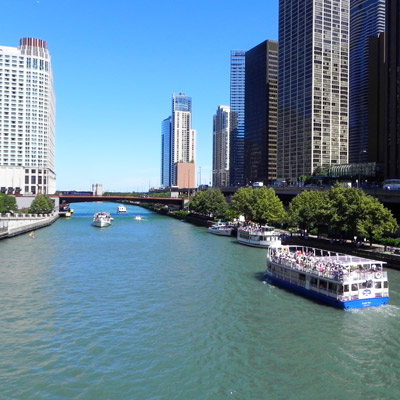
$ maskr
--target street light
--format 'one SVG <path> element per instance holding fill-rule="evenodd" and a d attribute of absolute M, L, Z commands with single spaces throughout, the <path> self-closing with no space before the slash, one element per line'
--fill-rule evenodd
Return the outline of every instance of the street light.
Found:
<path fill-rule="evenodd" d="M 360 163 L 361 165 L 361 154 L 364 154 L 368 152 L 364 149 L 359 152 L 358 168 L 359 172 L 358 170 L 358 175 L 357 188 L 361 187 L 360 186 L 361 170 Z"/>

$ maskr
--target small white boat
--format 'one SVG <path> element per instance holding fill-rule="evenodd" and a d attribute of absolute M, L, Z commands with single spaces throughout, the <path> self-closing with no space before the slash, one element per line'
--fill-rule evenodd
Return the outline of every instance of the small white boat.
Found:
<path fill-rule="evenodd" d="M 237 239 L 239 243 L 255 247 L 267 248 L 273 244 L 276 245 L 281 245 L 280 233 L 275 231 L 274 227 L 268 226 L 258 226 L 251 225 L 247 226 L 239 227 L 237 234 Z"/>
<path fill-rule="evenodd" d="M 120 213 L 126 213 L 127 211 L 126 207 L 122 205 L 119 205 L 117 209 L 117 212 Z"/>
<path fill-rule="evenodd" d="M 208 228 L 208 232 L 212 234 L 223 236 L 232 236 L 232 232 L 234 228 L 233 226 L 225 222 L 217 222 Z"/>
<path fill-rule="evenodd" d="M 94 214 L 93 219 L 93 226 L 98 227 L 106 227 L 110 226 L 113 219 L 109 213 L 103 212 L 98 212 Z"/>
<path fill-rule="evenodd" d="M 141 216 L 135 216 L 135 220 L 140 220 L 138 221 L 142 220 L 142 217 Z"/>

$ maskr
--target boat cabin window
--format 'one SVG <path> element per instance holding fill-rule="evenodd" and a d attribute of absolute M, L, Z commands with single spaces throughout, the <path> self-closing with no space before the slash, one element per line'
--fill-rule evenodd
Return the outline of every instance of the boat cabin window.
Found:
<path fill-rule="evenodd" d="M 351 291 L 357 291 L 358 289 L 358 284 L 354 284 L 354 282 L 351 286 Z"/>
<path fill-rule="evenodd" d="M 337 290 L 337 284 L 335 283 L 329 282 L 328 285 L 328 290 L 330 290 L 334 292 L 338 291 Z"/>
<path fill-rule="evenodd" d="M 310 283 L 312 285 L 317 286 L 317 278 L 311 278 Z"/>
<path fill-rule="evenodd" d="M 388 288 L 389 284 L 388 286 L 388 281 L 384 281 L 384 288 Z"/>
<path fill-rule="evenodd" d="M 343 294 L 343 286 L 342 285 L 338 285 L 338 292 L 339 294 Z"/>
<path fill-rule="evenodd" d="M 326 289 L 327 287 L 327 282 L 323 280 L 320 280 L 319 285 L 320 288 L 322 289 Z"/>
<path fill-rule="evenodd" d="M 379 282 L 375 282 L 374 286 L 376 286 L 374 287 L 379 289 L 382 288 L 382 284 L 379 280 Z"/>
<path fill-rule="evenodd" d="M 344 285 L 344 292 L 348 292 L 349 290 L 349 285 Z"/>

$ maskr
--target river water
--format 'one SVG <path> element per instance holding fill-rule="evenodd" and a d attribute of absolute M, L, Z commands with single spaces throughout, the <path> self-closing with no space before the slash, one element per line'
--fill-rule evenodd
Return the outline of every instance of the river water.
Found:
<path fill-rule="evenodd" d="M 205 229 L 152 213 L 136 206 L 129 206 L 127 215 L 116 215 L 116 203 L 84 203 L 74 205 L 75 212 L 72 218 L 59 220 L 52 226 L 36 231 L 34 238 L 24 235 L 0 241 L 0 399 L 168 399 L 400 399 L 400 272 L 389 270 L 390 299 L 388 306 L 344 312 L 315 302 L 262 282 L 266 251 L 237 244 L 234 239 L 209 235 Z M 115 216 L 112 227 L 101 229 L 91 226 L 91 217 L 95 211 L 111 211 Z M 134 215 L 142 215 L 142 221 L 135 220 Z"/>

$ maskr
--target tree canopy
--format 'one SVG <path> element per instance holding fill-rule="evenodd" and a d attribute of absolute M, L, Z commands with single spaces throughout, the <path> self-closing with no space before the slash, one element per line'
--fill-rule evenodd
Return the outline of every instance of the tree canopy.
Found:
<path fill-rule="evenodd" d="M 218 189 L 211 188 L 204 191 L 198 191 L 194 197 L 190 200 L 189 205 L 189 209 L 203 215 L 212 215 L 215 217 L 223 217 L 227 211 L 228 205 L 222 192 Z"/>
<path fill-rule="evenodd" d="M 357 226 L 356 226 L 358 234 L 368 238 L 370 245 L 372 245 L 373 239 L 381 236 L 386 232 L 394 233 L 398 226 L 396 219 L 392 215 L 391 211 L 384 207 L 378 200 L 371 196 L 364 196 L 361 200 L 360 207 L 362 211 L 362 218 L 357 221 Z"/>
<path fill-rule="evenodd" d="M 371 244 L 374 237 L 380 236 L 386 232 L 393 233 L 397 228 L 397 222 L 390 211 L 386 208 L 374 197 L 366 195 L 364 191 L 354 188 L 346 188 L 336 183 L 330 190 L 325 192 L 315 191 L 304 191 L 293 199 L 289 206 L 289 223 L 305 229 L 312 229 L 321 225 L 327 225 L 336 235 L 359 236 L 367 237 Z"/>
<path fill-rule="evenodd" d="M 54 206 L 53 202 L 49 197 L 49 196 L 42 194 L 40 194 L 36 196 L 36 197 L 32 202 L 32 203 L 29 209 L 29 213 L 34 214 L 44 214 L 51 213 L 53 210 Z"/>
<path fill-rule="evenodd" d="M 307 190 L 302 192 L 293 199 L 289 205 L 288 218 L 289 223 L 294 226 L 297 226 L 303 229 L 308 229 L 309 231 L 325 223 L 327 223 L 329 210 L 327 206 L 328 200 L 327 192 L 323 191 L 311 191 Z"/>
<path fill-rule="evenodd" d="M 275 193 L 274 189 L 264 187 L 258 188 L 249 187 L 245 188 L 239 188 L 233 196 L 232 201 L 232 209 L 239 215 L 243 215 L 246 220 L 252 221 L 264 224 L 266 223 L 271 224 L 281 222 L 285 219 L 286 215 L 281 201 Z"/>
<path fill-rule="evenodd" d="M 8 213 L 11 211 L 17 211 L 17 205 L 15 197 L 2 193 L 0 193 L 0 213 Z"/>

